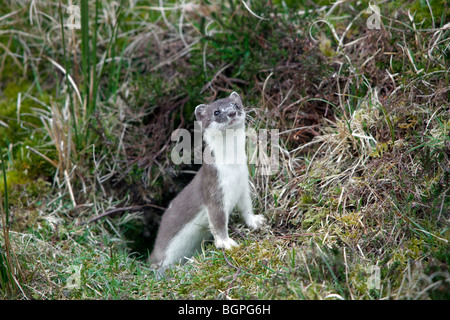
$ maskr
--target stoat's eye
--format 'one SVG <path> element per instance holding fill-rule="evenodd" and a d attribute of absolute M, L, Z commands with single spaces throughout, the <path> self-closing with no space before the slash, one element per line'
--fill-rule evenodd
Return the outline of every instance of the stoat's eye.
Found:
<path fill-rule="evenodd" d="M 220 115 L 220 110 L 216 110 L 214 113 L 215 117 L 216 116 Z"/>
<path fill-rule="evenodd" d="M 235 109 L 239 109 L 239 105 L 237 103 L 233 103 L 233 105 Z"/>

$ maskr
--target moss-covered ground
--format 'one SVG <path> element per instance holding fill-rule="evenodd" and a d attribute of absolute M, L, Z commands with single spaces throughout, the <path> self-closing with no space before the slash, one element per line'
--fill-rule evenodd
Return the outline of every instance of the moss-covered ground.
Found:
<path fill-rule="evenodd" d="M 61 1 L 4 1 L 0 9 L 0 227 L 0 296 L 4 299 L 414 299 L 450 299 L 449 194 L 450 116 L 450 14 L 448 1 L 374 1 L 323 1 L 138 1 L 75 1 L 76 11 Z M 163 280 L 156 277 L 147 260 L 163 210 L 174 196 L 189 182 L 198 166 L 172 164 L 170 157 L 172 147 L 171 134 L 177 128 L 193 129 L 193 111 L 196 105 L 223 97 L 236 90 L 242 96 L 247 109 L 249 129 L 279 129 L 279 164 L 275 173 L 263 176 L 261 168 L 250 163 L 255 212 L 266 216 L 268 224 L 262 231 L 249 231 L 236 216 L 230 223 L 230 235 L 241 245 L 229 251 L 218 250 L 211 244 L 205 244 L 201 252 L 184 265 L 174 267 Z M 373 4 L 381 10 L 378 17 Z"/>

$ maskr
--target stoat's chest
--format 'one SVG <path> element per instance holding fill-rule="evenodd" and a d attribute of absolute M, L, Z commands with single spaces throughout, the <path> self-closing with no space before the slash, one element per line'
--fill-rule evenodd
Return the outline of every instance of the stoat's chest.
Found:
<path fill-rule="evenodd" d="M 231 189 L 241 189 L 241 186 L 248 185 L 248 170 L 246 164 L 233 165 L 223 164 L 215 166 L 217 170 L 218 176 L 218 181 L 220 185 L 224 188 Z"/>

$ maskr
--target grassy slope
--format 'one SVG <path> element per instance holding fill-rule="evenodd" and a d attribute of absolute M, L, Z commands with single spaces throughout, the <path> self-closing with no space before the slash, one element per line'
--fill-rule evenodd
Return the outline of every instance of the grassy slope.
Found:
<path fill-rule="evenodd" d="M 89 18 L 79 21 L 90 28 L 61 32 L 58 22 L 67 18 L 66 8 L 50 1 L 40 2 L 32 9 L 27 1 L 10 1 L 0 9 L 1 22 L 0 45 L 0 133 L 8 193 L 1 179 L 2 204 L 7 195 L 10 204 L 1 208 L 2 217 L 11 219 L 9 226 L 1 219 L 0 292 L 4 298 L 62 299 L 67 298 L 174 299 L 178 298 L 343 299 L 424 299 L 449 297 L 449 126 L 449 30 L 440 29 L 449 19 L 449 9 L 445 1 L 405 1 L 380 5 L 383 23 L 380 30 L 367 29 L 367 1 L 332 5 L 325 1 L 313 8 L 308 1 L 263 7 L 252 2 L 253 13 L 271 19 L 259 20 L 238 1 L 186 7 L 162 12 L 144 2 L 120 8 L 104 0 L 89 4 Z M 242 93 L 249 108 L 249 127 L 280 129 L 281 165 L 276 175 L 262 176 L 254 165 L 250 167 L 255 187 L 255 211 L 267 215 L 271 225 L 259 232 L 250 232 L 236 219 L 232 224 L 232 235 L 242 246 L 224 253 L 209 245 L 186 265 L 176 268 L 165 280 L 156 280 L 145 260 L 161 210 L 192 176 L 189 167 L 174 167 L 170 162 L 170 134 L 176 127 L 192 128 L 192 111 L 197 104 L 220 97 L 233 90 Z M 85 225 L 80 224 L 112 208 L 152 203 L 144 212 L 128 212 Z M 368 278 L 376 273 L 378 269 L 380 282 L 371 287 Z M 319 12 L 296 13 L 306 7 Z M 57 64 L 72 76 L 74 85 Z M 66 287 L 76 277 L 76 288 Z"/>

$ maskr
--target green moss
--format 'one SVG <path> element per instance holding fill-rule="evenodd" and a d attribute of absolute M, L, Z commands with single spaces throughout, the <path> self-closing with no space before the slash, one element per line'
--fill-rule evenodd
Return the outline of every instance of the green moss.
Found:
<path fill-rule="evenodd" d="M 323 35 L 320 37 L 319 38 L 319 48 L 322 53 L 326 56 L 329 57 L 333 57 L 337 55 L 336 51 L 333 48 L 331 44 L 331 40 Z"/>
<path fill-rule="evenodd" d="M 11 190 L 13 186 L 20 185 L 24 185 L 32 181 L 21 173 L 16 171 L 10 171 L 6 173 L 6 177 L 7 185 L 8 190 Z M 5 191 L 4 184 L 0 183 L 0 191 L 3 195 Z M 0 174 L 0 178 L 3 183 L 3 174 Z"/>
<path fill-rule="evenodd" d="M 42 128 L 42 123 L 35 110 L 43 107 L 24 95 L 29 89 L 30 83 L 24 80 L 20 80 L 16 82 L 7 82 L 3 91 L 3 98 L 0 102 L 0 120 L 5 124 L 0 126 L 0 148 L 2 148 L 9 168 L 7 175 L 8 187 L 10 188 L 16 185 L 23 185 L 31 182 L 41 175 L 52 174 L 53 170 L 48 162 L 38 155 L 30 151 L 27 147 L 31 147 L 37 149 L 43 144 L 44 140 L 45 134 Z M 39 99 L 45 103 L 50 100 L 49 96 L 40 96 Z M 21 101 L 18 109 L 18 96 L 21 92 Z"/>
<path fill-rule="evenodd" d="M 300 199 L 301 203 L 308 204 L 316 203 L 316 201 L 312 195 L 308 193 L 307 194 L 306 192 L 302 194 Z"/>
<path fill-rule="evenodd" d="M 423 0 L 415 0 L 411 6 L 411 10 L 414 15 L 415 13 L 415 22 L 417 23 L 424 22 L 423 25 L 424 28 L 429 28 L 434 27 L 432 23 L 434 18 L 435 23 L 435 27 L 441 27 L 450 20 L 450 12 L 447 0 L 429 0 L 427 5 L 427 1 Z M 432 12 L 431 14 L 430 9 Z"/>

